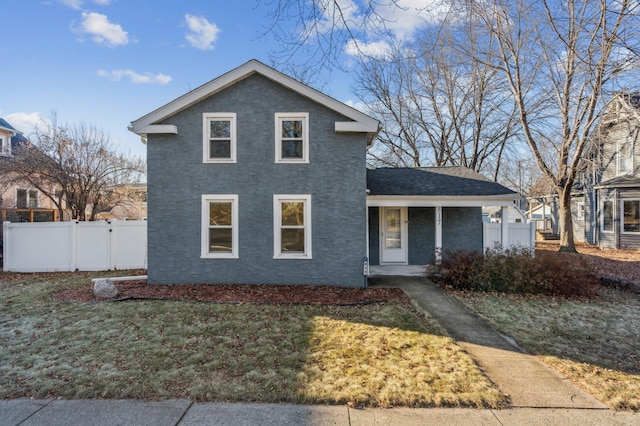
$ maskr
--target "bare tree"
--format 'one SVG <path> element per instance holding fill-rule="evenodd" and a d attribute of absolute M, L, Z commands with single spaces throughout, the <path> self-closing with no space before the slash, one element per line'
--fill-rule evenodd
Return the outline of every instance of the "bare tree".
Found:
<path fill-rule="evenodd" d="M 54 115 L 51 121 L 42 123 L 35 133 L 32 144 L 23 145 L 16 149 L 9 167 L 14 174 L 24 179 L 52 200 L 62 215 L 64 199 L 74 218 L 81 220 L 94 220 L 96 214 L 103 208 L 117 202 L 118 192 L 113 189 L 119 184 L 130 182 L 144 172 L 144 162 L 138 158 L 129 158 L 122 154 L 118 153 L 106 134 L 93 125 L 59 126 Z"/>
<path fill-rule="evenodd" d="M 570 207 L 571 193 L 585 148 L 608 93 L 615 89 L 616 77 L 636 70 L 638 48 L 640 44 L 637 31 L 639 2 L 630 0 L 568 0 L 564 1 L 538 0 L 493 0 L 480 3 L 465 0 L 464 4 L 471 7 L 478 24 L 478 31 L 487 31 L 499 45 L 499 53 L 482 59 L 488 62 L 499 61 L 499 69 L 505 76 L 518 108 L 518 117 L 524 137 L 539 168 L 553 185 L 559 197 L 560 251 L 575 251 Z"/>
<path fill-rule="evenodd" d="M 382 121 L 383 129 L 380 134 L 378 148 L 370 151 L 370 161 L 376 164 L 410 166 L 434 165 L 439 166 L 453 165 L 468 167 L 498 179 L 502 158 L 511 147 L 507 143 L 517 141 L 516 109 L 510 92 L 506 89 L 502 76 L 493 64 L 470 60 L 470 52 L 480 49 L 484 52 L 493 48 L 490 40 L 480 40 L 459 16 L 451 21 L 425 28 L 421 38 L 412 46 L 401 46 L 384 58 L 364 61 L 358 74 L 356 92 L 368 108 L 368 112 Z"/>

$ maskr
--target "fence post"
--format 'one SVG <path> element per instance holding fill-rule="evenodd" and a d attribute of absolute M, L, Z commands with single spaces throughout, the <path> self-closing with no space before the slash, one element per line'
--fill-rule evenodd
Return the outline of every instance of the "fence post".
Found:
<path fill-rule="evenodd" d="M 509 245 L 509 230 L 508 211 L 508 207 L 502 205 L 501 212 L 501 244 L 503 249 L 506 249 Z"/>
<path fill-rule="evenodd" d="M 10 242 L 9 233 L 10 235 L 9 228 L 10 222 L 6 221 L 3 221 L 3 271 L 9 271 L 9 260 L 8 251 L 9 253 L 8 247 Z"/>

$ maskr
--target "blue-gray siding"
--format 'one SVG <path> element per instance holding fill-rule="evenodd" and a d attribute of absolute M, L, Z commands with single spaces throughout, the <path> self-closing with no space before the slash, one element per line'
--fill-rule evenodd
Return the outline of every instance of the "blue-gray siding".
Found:
<path fill-rule="evenodd" d="M 443 207 L 443 252 L 454 252 L 459 250 L 483 252 L 483 242 L 482 213 L 480 207 Z M 433 263 L 435 256 L 435 207 L 410 207 L 407 212 L 408 216 L 408 264 L 413 265 L 423 265 Z M 379 252 L 380 236 L 379 219 L 379 207 L 370 207 L 369 212 L 369 260 L 372 265 L 378 265 L 380 261 Z"/>
<path fill-rule="evenodd" d="M 162 123 L 177 125 L 179 135 L 149 135 L 147 151 L 148 165 L 148 207 L 149 283 L 260 283 L 362 286 L 362 258 L 365 253 L 366 217 L 366 166 L 365 161 L 366 137 L 362 134 L 335 134 L 335 121 L 345 121 L 344 117 L 259 75 L 253 75 L 173 116 Z M 273 234 L 273 194 L 312 194 L 312 260 L 274 259 Z M 201 259 L 201 194 L 238 194 L 239 224 L 239 259 Z M 275 112 L 309 112 L 310 164 L 275 164 L 274 117 Z M 237 116 L 237 164 L 202 164 L 202 112 L 235 112 Z"/>

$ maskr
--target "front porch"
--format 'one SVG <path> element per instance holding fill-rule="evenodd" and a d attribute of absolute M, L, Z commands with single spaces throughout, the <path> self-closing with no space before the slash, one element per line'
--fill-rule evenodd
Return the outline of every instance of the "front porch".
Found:
<path fill-rule="evenodd" d="M 426 276 L 426 269 L 427 265 L 370 265 L 368 277 L 399 276 Z"/>

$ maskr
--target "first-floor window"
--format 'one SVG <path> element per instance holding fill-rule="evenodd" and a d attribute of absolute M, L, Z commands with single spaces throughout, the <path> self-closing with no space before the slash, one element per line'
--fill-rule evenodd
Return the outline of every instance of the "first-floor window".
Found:
<path fill-rule="evenodd" d="M 606 200 L 602 202 L 601 223 L 601 230 L 604 232 L 613 232 L 613 200 Z"/>
<path fill-rule="evenodd" d="M 622 200 L 622 220 L 623 222 L 622 227 L 622 231 L 625 232 L 640 233 L 640 200 Z"/>
<path fill-rule="evenodd" d="M 38 208 L 38 190 L 32 189 L 17 189 L 16 196 L 16 207 L 19 209 L 31 209 Z"/>
<path fill-rule="evenodd" d="M 202 196 L 202 249 L 201 258 L 238 258 L 238 195 L 227 195 L 211 194 Z"/>
<path fill-rule="evenodd" d="M 577 211 L 576 213 L 577 219 L 582 220 L 584 219 L 585 215 L 585 206 L 584 202 L 578 202 L 577 205 Z"/>
<path fill-rule="evenodd" d="M 309 259 L 312 257 L 311 252 L 311 195 L 274 195 L 274 258 L 298 258 Z"/>

